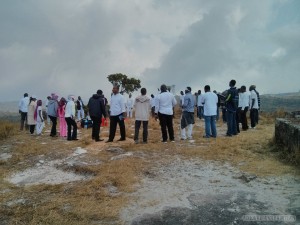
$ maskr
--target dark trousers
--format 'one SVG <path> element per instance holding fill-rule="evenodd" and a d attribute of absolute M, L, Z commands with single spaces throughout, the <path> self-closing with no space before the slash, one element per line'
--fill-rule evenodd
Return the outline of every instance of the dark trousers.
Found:
<path fill-rule="evenodd" d="M 20 126 L 20 130 L 23 130 L 24 129 L 24 125 L 27 119 L 27 112 L 21 112 L 20 110 L 21 117 Z"/>
<path fill-rule="evenodd" d="M 172 142 L 174 139 L 173 119 L 173 115 L 169 115 L 158 113 L 158 117 L 159 117 L 163 141 L 167 141 L 168 137 L 167 130 L 168 128 L 169 138 Z"/>
<path fill-rule="evenodd" d="M 35 129 L 35 125 L 29 125 L 29 129 L 31 134 L 33 134 Z"/>
<path fill-rule="evenodd" d="M 242 124 L 242 128 L 243 130 L 247 130 L 249 128 L 248 126 L 247 115 L 248 107 L 244 108 L 246 109 L 240 111 L 240 119 Z"/>
<path fill-rule="evenodd" d="M 134 140 L 137 141 L 138 141 L 139 137 L 139 130 L 141 126 L 142 122 L 143 124 L 143 142 L 147 142 L 148 134 L 148 121 L 144 121 L 136 120 L 135 123 L 135 131 Z"/>
<path fill-rule="evenodd" d="M 110 116 L 110 124 L 109 139 L 110 141 L 114 141 L 112 140 L 114 139 L 117 127 L 117 124 L 119 124 L 120 129 L 121 139 L 124 139 L 125 141 L 126 137 L 125 124 L 124 119 L 120 119 L 120 117 L 122 114 L 115 116 Z"/>
<path fill-rule="evenodd" d="M 225 124 L 227 121 L 227 117 L 226 112 L 227 114 L 226 109 L 227 108 L 222 108 L 222 119 Z"/>
<path fill-rule="evenodd" d="M 65 118 L 67 125 L 67 138 L 68 140 L 72 140 L 77 139 L 77 125 L 75 121 L 75 120 L 70 117 L 66 117 L 68 118 Z M 72 126 L 73 128 L 73 133 L 72 130 Z"/>
<path fill-rule="evenodd" d="M 92 122 L 93 120 L 92 133 L 92 139 L 96 139 L 94 140 L 99 141 L 100 137 L 99 136 L 101 123 L 102 121 L 101 122 L 101 117 L 97 117 L 91 116 Z"/>
<path fill-rule="evenodd" d="M 227 135 L 235 135 L 237 134 L 236 117 L 236 112 L 232 112 L 227 110 L 226 114 L 227 116 Z"/>
<path fill-rule="evenodd" d="M 240 133 L 239 124 L 241 120 L 240 118 L 240 114 L 241 108 L 238 108 L 236 112 L 236 127 L 237 133 Z"/>
<path fill-rule="evenodd" d="M 251 108 L 250 113 L 251 127 L 253 128 L 255 127 L 257 123 L 258 113 L 258 109 L 252 109 Z"/>
<path fill-rule="evenodd" d="M 57 117 L 54 117 L 49 115 L 49 117 L 52 123 L 52 126 L 50 136 L 56 136 L 57 132 L 56 128 L 57 124 Z"/>

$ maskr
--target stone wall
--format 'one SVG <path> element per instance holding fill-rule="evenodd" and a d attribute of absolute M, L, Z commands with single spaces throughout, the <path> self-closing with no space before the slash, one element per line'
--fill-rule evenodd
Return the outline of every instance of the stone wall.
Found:
<path fill-rule="evenodd" d="M 277 118 L 276 120 L 275 127 L 275 140 L 276 144 L 280 146 L 282 151 L 284 151 L 287 155 L 288 153 L 299 166 L 300 164 L 300 120 L 290 119 Z"/>

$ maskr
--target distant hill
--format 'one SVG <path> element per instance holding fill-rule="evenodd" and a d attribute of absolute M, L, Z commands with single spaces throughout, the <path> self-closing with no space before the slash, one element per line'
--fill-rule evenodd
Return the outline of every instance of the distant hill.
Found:
<path fill-rule="evenodd" d="M 283 109 L 285 111 L 289 112 L 296 111 L 300 111 L 300 92 L 295 92 L 297 93 L 287 93 L 275 94 L 271 94 L 261 95 L 261 110 L 264 111 L 269 112 L 273 112 L 279 109 Z"/>

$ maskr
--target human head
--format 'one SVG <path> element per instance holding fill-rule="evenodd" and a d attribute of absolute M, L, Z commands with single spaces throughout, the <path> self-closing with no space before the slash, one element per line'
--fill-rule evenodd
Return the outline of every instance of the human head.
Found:
<path fill-rule="evenodd" d="M 236 81 L 235 80 L 231 80 L 229 83 L 230 88 L 231 87 L 234 87 L 236 85 Z"/>
<path fill-rule="evenodd" d="M 167 86 L 164 84 L 162 84 L 160 88 L 161 90 L 161 92 L 167 92 Z"/>
<path fill-rule="evenodd" d="M 33 101 L 36 101 L 37 97 L 34 95 L 32 95 L 31 98 Z"/>
<path fill-rule="evenodd" d="M 37 106 L 42 106 L 42 100 L 38 100 L 37 102 Z"/>
<path fill-rule="evenodd" d="M 146 95 L 147 91 L 146 88 L 142 88 L 141 90 L 141 94 L 144 95 Z"/>
<path fill-rule="evenodd" d="M 189 94 L 192 90 L 191 87 L 186 87 L 186 90 Z"/>
<path fill-rule="evenodd" d="M 51 96 L 52 100 L 53 100 L 57 101 L 58 99 L 58 95 L 54 93 L 52 93 Z"/>
<path fill-rule="evenodd" d="M 249 91 L 255 90 L 255 85 L 251 85 L 249 88 Z"/>
<path fill-rule="evenodd" d="M 198 95 L 202 94 L 201 93 L 201 90 L 198 90 Z"/>
<path fill-rule="evenodd" d="M 52 98 L 49 96 L 47 96 L 47 99 L 50 100 Z"/>
<path fill-rule="evenodd" d="M 66 101 L 66 99 L 62 97 L 59 102 L 60 103 L 58 103 L 60 107 L 61 105 L 61 107 L 65 105 Z"/>
<path fill-rule="evenodd" d="M 25 92 L 24 97 L 28 97 L 28 93 L 26 93 Z"/>
<path fill-rule="evenodd" d="M 81 98 L 82 97 L 78 96 L 78 100 L 81 100 Z"/>
<path fill-rule="evenodd" d="M 181 93 L 179 94 L 184 95 L 184 92 L 182 91 L 179 92 Z"/>
<path fill-rule="evenodd" d="M 119 92 L 119 86 L 118 85 L 114 85 L 112 90 L 113 94 L 118 94 Z"/>
<path fill-rule="evenodd" d="M 210 92 L 210 86 L 209 85 L 205 85 L 204 90 L 206 92 Z"/>
<path fill-rule="evenodd" d="M 97 95 L 103 95 L 103 91 L 99 89 L 98 91 L 97 89 L 97 93 L 96 91 Z"/>
<path fill-rule="evenodd" d="M 133 97 L 131 96 L 133 95 L 129 94 L 129 98 Z"/>
<path fill-rule="evenodd" d="M 154 98 L 154 96 L 155 95 L 151 94 L 151 98 Z"/>
<path fill-rule="evenodd" d="M 240 86 L 242 87 L 240 89 L 242 93 L 246 92 L 246 86 L 242 85 L 244 86 Z"/>

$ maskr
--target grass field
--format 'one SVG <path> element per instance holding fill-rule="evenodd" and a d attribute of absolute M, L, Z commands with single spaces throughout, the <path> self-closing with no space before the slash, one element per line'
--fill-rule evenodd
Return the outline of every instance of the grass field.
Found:
<path fill-rule="evenodd" d="M 222 163 L 229 163 L 243 171 L 255 174 L 260 177 L 271 176 L 279 176 L 287 174 L 299 176 L 299 168 L 290 164 L 277 153 L 273 151 L 272 142 L 274 134 L 274 117 L 262 114 L 260 123 L 256 129 L 243 132 L 232 138 L 225 137 L 226 125 L 218 121 L 218 139 L 203 139 L 203 122 L 197 119 L 194 129 L 194 142 L 178 141 L 166 144 L 160 143 L 161 134 L 158 122 L 151 119 L 149 126 L 149 139 L 148 144 L 134 144 L 132 138 L 134 122 L 129 120 L 126 123 L 127 141 L 122 143 L 115 142 L 111 144 L 96 143 L 91 140 L 91 130 L 81 129 L 80 141 L 74 142 L 68 142 L 62 138 L 51 138 L 46 132 L 41 136 L 32 136 L 25 132 L 20 132 L 17 125 L 6 122 L 0 122 L 0 154 L 6 153 L 12 157 L 0 161 L 0 213 L 2 220 L 2 224 L 89 224 L 123 224 L 119 219 L 120 210 L 131 201 L 129 193 L 134 192 L 141 179 L 148 174 L 154 164 L 169 164 L 174 157 L 186 159 L 212 160 Z M 70 158 L 78 146 L 88 152 L 78 159 L 85 162 L 70 166 L 57 166 L 60 170 L 88 176 L 89 179 L 73 182 L 57 184 L 15 185 L 9 182 L 7 178 L 14 173 L 34 167 L 42 160 L 48 162 Z M 133 155 L 119 160 L 111 160 L 115 153 L 106 150 L 112 147 L 121 147 L 125 152 Z M 107 139 L 108 134 L 108 127 L 101 128 L 101 137 Z M 176 134 L 179 134 L 178 117 L 175 121 Z M 116 194 L 110 190 L 111 186 L 117 190 Z"/>

